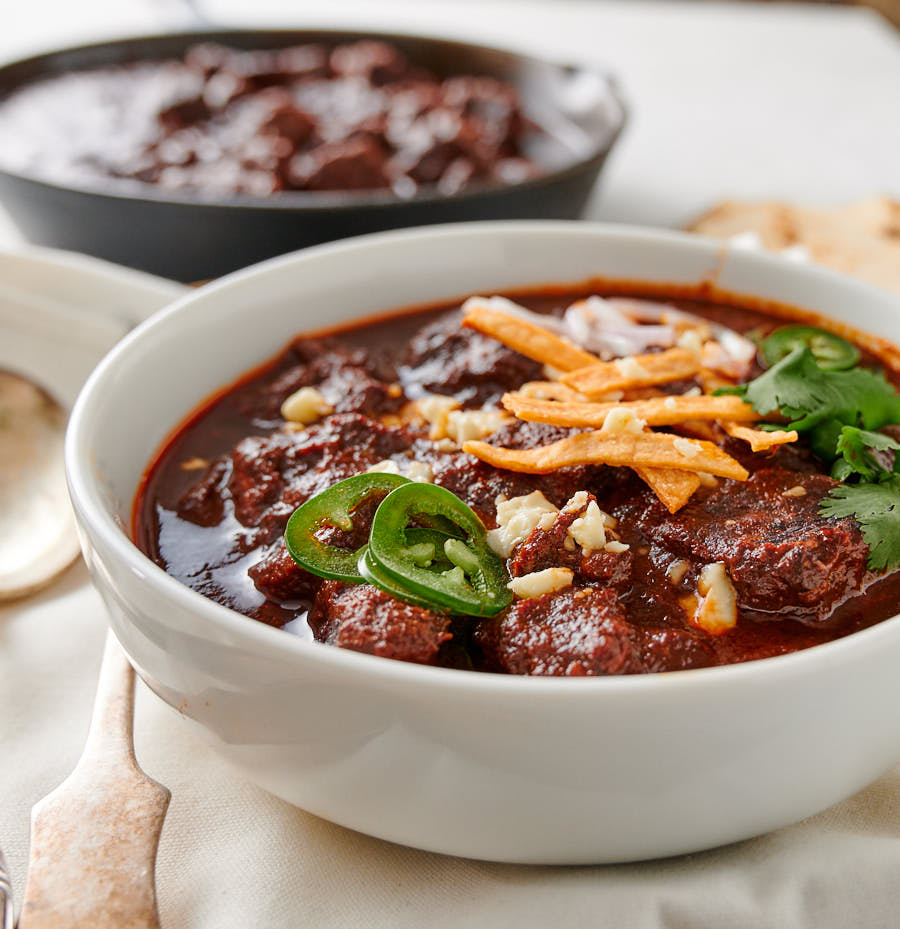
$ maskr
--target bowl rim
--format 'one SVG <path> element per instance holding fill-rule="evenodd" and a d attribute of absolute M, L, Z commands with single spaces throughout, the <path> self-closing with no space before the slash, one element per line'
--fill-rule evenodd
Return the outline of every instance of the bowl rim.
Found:
<path fill-rule="evenodd" d="M 124 183 L 121 189 L 104 187 L 101 180 L 67 183 L 0 166 L 0 177 L 42 186 L 53 191 L 86 195 L 110 200 L 217 210 L 266 210 L 307 212 L 344 210 L 365 211 L 405 206 L 425 207 L 439 203 L 461 203 L 516 191 L 539 191 L 548 186 L 554 186 L 603 162 L 614 147 L 629 120 L 629 108 L 616 77 L 610 72 L 589 62 L 561 62 L 506 47 L 487 45 L 416 32 L 311 28 L 255 29 L 224 27 L 135 35 L 58 48 L 0 64 L 0 102 L 13 92 L 34 80 L 55 76 L 56 72 L 45 68 L 33 77 L 4 88 L 3 83 L 9 72 L 21 68 L 44 66 L 60 57 L 103 49 L 182 40 L 227 42 L 228 36 L 290 37 L 309 37 L 308 41 L 351 41 L 366 37 L 387 42 L 410 40 L 455 47 L 459 51 L 498 55 L 532 66 L 547 66 L 569 74 L 581 73 L 594 75 L 604 82 L 607 99 L 616 105 L 615 120 L 611 121 L 602 140 L 592 134 L 588 151 L 553 171 L 513 184 L 491 181 L 467 187 L 457 194 L 443 195 L 430 186 L 421 194 L 403 199 L 389 191 L 283 191 L 267 196 L 235 194 L 226 199 L 195 192 L 160 191 L 155 184 Z"/>
<path fill-rule="evenodd" d="M 687 247 L 699 255 L 718 256 L 720 268 L 725 260 L 750 261 L 779 273 L 819 278 L 883 301 L 888 294 L 872 285 L 820 266 L 801 264 L 778 255 L 730 247 L 722 241 L 691 233 L 646 227 L 576 221 L 507 220 L 490 222 L 452 223 L 379 232 L 315 246 L 265 260 L 225 276 L 184 295 L 134 329 L 110 351 L 90 375 L 72 410 L 65 438 L 65 468 L 72 504 L 80 520 L 126 568 L 165 597 L 229 635 L 232 646 L 238 648 L 244 643 L 276 652 L 281 660 L 298 664 L 312 661 L 339 671 L 345 669 L 384 685 L 414 684 L 446 691 L 509 696 L 542 693 L 542 699 L 578 699 L 585 691 L 610 696 L 678 691 L 686 687 L 716 687 L 778 681 L 787 676 L 818 674 L 822 666 L 848 663 L 878 649 L 883 639 L 900 634 L 900 613 L 844 637 L 787 654 L 728 665 L 654 673 L 573 678 L 515 675 L 426 666 L 365 654 L 304 639 L 258 621 L 210 599 L 175 579 L 145 555 L 91 487 L 93 466 L 82 436 L 90 421 L 93 397 L 102 393 L 106 382 L 148 330 L 169 325 L 168 320 L 190 310 L 192 303 L 295 263 L 301 265 L 333 255 L 387 246 L 401 248 L 405 242 L 426 237 L 443 241 L 457 237 L 511 235 L 551 237 L 563 233 L 622 243 Z"/>

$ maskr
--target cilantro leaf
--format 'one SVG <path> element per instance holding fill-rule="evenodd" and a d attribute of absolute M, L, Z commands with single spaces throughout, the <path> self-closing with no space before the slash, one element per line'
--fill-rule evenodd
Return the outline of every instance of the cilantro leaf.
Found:
<path fill-rule="evenodd" d="M 833 488 L 820 504 L 820 513 L 826 517 L 853 517 L 858 522 L 869 551 L 867 565 L 874 572 L 900 568 L 900 454 L 895 454 L 892 464 L 897 474 L 888 469 L 889 456 L 875 453 L 900 452 L 900 443 L 876 431 L 887 424 L 900 423 L 900 396 L 882 373 L 857 367 L 846 370 L 823 370 L 807 346 L 800 345 L 752 382 L 716 392 L 740 395 L 762 415 L 777 412 L 789 422 L 778 427 L 802 433 L 815 453 L 833 464 L 831 476 L 843 483 Z"/>
<path fill-rule="evenodd" d="M 826 423 L 830 424 L 813 444 L 816 450 L 827 445 L 827 434 L 837 440 L 836 426 L 847 425 L 873 430 L 890 423 L 900 422 L 900 396 L 882 374 L 863 368 L 837 371 L 820 369 L 810 349 L 800 346 L 755 380 L 728 391 L 741 396 L 763 415 L 777 411 L 791 421 L 783 429 L 810 432 Z M 835 453 L 832 443 L 827 459 L 834 459 Z"/>
<path fill-rule="evenodd" d="M 889 437 L 880 433 L 862 430 L 851 426 L 843 426 L 836 444 L 836 451 L 839 457 L 832 471 L 832 477 L 844 481 L 853 473 L 860 475 L 862 480 L 868 482 L 879 481 L 891 473 L 872 451 L 900 451 L 900 444 Z M 894 456 L 894 466 L 900 463 L 900 456 Z"/>
<path fill-rule="evenodd" d="M 854 517 L 859 524 L 865 541 L 869 547 L 868 566 L 873 571 L 892 570 L 900 566 L 900 476 L 893 476 L 879 483 L 843 484 L 833 489 L 820 503 L 820 513 L 826 517 Z"/>

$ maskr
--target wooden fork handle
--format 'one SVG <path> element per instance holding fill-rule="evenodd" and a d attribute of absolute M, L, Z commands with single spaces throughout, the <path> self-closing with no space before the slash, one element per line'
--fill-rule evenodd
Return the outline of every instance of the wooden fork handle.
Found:
<path fill-rule="evenodd" d="M 145 775 L 136 762 L 133 746 L 134 672 L 111 630 L 107 637 L 89 735 L 84 752 L 73 773 L 60 786 L 33 807 L 30 860 L 18 929 L 159 929 L 154 878 L 156 851 L 170 795 L 168 790 Z"/>

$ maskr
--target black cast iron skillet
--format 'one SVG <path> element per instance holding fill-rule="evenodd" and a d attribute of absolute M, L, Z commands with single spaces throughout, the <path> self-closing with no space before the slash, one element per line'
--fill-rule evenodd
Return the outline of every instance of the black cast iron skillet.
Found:
<path fill-rule="evenodd" d="M 412 60 L 442 77 L 460 73 L 495 76 L 518 87 L 525 114 L 550 135 L 540 150 L 528 153 L 550 169 L 544 176 L 513 185 L 486 184 L 449 197 L 426 192 L 404 201 L 388 192 L 284 192 L 264 198 L 236 195 L 226 199 L 159 191 L 151 185 L 65 185 L 0 168 L 0 200 L 24 235 L 34 242 L 83 252 L 182 281 L 205 280 L 275 255 L 320 242 L 384 229 L 444 222 L 513 218 L 577 218 L 581 213 L 606 158 L 624 124 L 625 107 L 612 79 L 589 67 L 564 66 L 502 50 L 425 37 L 330 31 L 202 31 L 125 39 L 63 50 L 15 62 L 0 68 L 0 98 L 31 80 L 84 68 L 179 56 L 193 43 L 206 40 L 244 49 L 269 49 L 311 42 L 336 44 L 374 36 L 396 45 Z"/>

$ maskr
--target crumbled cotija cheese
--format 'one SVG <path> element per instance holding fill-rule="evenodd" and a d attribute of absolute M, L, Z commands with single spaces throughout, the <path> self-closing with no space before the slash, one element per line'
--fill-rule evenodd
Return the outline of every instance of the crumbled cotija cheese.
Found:
<path fill-rule="evenodd" d="M 308 425 L 333 412 L 333 407 L 315 387 L 302 387 L 287 397 L 282 404 L 280 410 L 282 417 L 288 421 Z"/>
<path fill-rule="evenodd" d="M 568 533 L 582 549 L 582 554 L 587 555 L 590 551 L 602 549 L 607 543 L 605 515 L 594 500 L 592 500 L 581 517 L 575 519 L 569 528 Z"/>
<path fill-rule="evenodd" d="M 616 540 L 608 541 L 603 547 L 605 551 L 618 554 L 627 551 L 630 547 L 629 545 Z"/>
<path fill-rule="evenodd" d="M 416 461 L 404 461 L 402 470 L 398 462 L 391 459 L 385 459 L 367 468 L 367 473 L 386 473 L 402 475 L 415 482 L 428 483 L 433 482 L 433 472 L 430 465 Z"/>
<path fill-rule="evenodd" d="M 417 401 L 418 412 L 431 426 L 429 437 L 433 440 L 443 439 L 447 437 L 447 419 L 450 412 L 459 409 L 460 405 L 454 398 L 440 395 L 429 395 Z"/>
<path fill-rule="evenodd" d="M 674 410 L 677 406 L 677 404 L 674 396 L 667 396 L 664 401 L 663 405 L 668 409 Z"/>
<path fill-rule="evenodd" d="M 367 468 L 367 473 L 388 473 L 398 475 L 400 474 L 400 469 L 397 463 L 390 459 L 385 459 L 374 464 Z"/>
<path fill-rule="evenodd" d="M 428 483 L 432 483 L 434 478 L 432 467 L 426 463 L 415 461 L 410 461 L 405 474 L 412 482 Z"/>
<path fill-rule="evenodd" d="M 615 362 L 616 366 L 623 377 L 632 380 L 639 380 L 648 376 L 648 373 L 633 356 L 627 356 L 619 359 Z"/>
<path fill-rule="evenodd" d="M 500 410 L 492 409 L 487 410 L 451 411 L 447 414 L 445 429 L 447 436 L 454 440 L 460 446 L 467 441 L 482 439 L 496 431 L 512 419 Z"/>
<path fill-rule="evenodd" d="M 515 595 L 521 598 L 530 598 L 539 596 L 559 590 L 571 584 L 574 576 L 572 569 L 557 567 L 554 567 L 528 574 L 512 579 L 507 586 Z"/>
<path fill-rule="evenodd" d="M 502 501 L 498 497 L 497 508 L 497 519 L 498 527 L 487 532 L 487 540 L 492 550 L 502 557 L 508 557 L 516 546 L 525 540 L 535 528 L 550 530 L 558 514 L 557 508 L 545 498 L 539 490 L 529 494 Z"/>
<path fill-rule="evenodd" d="M 624 408 L 614 408 L 607 413 L 600 431 L 604 433 L 627 433 L 640 434 L 646 427 L 646 421 L 636 416 L 632 410 Z"/>
<path fill-rule="evenodd" d="M 702 391 L 700 387 L 695 385 L 684 392 L 681 396 L 688 397 L 696 397 L 702 395 Z"/>
<path fill-rule="evenodd" d="M 588 492 L 583 490 L 575 493 L 568 501 L 560 512 L 566 513 L 570 513 L 579 511 L 588 505 Z"/>
<path fill-rule="evenodd" d="M 689 351 L 699 356 L 702 352 L 703 344 L 703 340 L 700 332 L 696 329 L 686 329 L 677 340 L 676 345 Z"/>
<path fill-rule="evenodd" d="M 691 622 L 708 633 L 714 635 L 722 634 L 735 626 L 737 622 L 736 592 L 724 564 L 718 562 L 706 565 L 701 569 L 698 585 L 699 601 L 696 606 Z"/>
<path fill-rule="evenodd" d="M 683 456 L 687 458 L 694 458 L 700 453 L 701 449 L 692 441 L 681 437 L 676 437 L 673 442 L 674 448 Z"/>
<path fill-rule="evenodd" d="M 799 485 L 795 485 L 789 489 L 784 491 L 782 495 L 792 497 L 801 497 L 806 495 L 807 491 L 803 486 Z"/>

